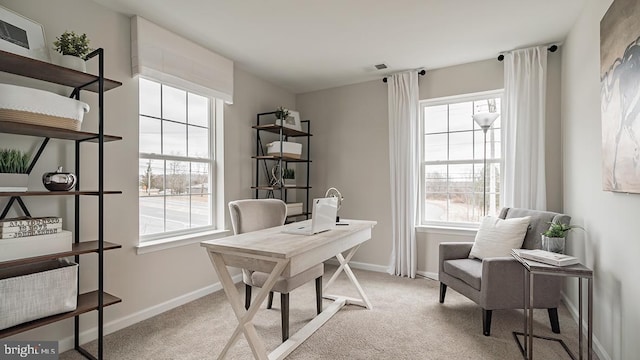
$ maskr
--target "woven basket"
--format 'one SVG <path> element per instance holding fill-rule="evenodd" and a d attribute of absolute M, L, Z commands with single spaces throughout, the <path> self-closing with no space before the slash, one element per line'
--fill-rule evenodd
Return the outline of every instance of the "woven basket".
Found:
<path fill-rule="evenodd" d="M 52 260 L 34 264 L 23 265 L 0 269 L 0 294 L 2 294 L 2 301 L 0 301 L 0 330 L 26 322 L 61 313 L 75 310 L 77 306 L 77 287 L 78 265 L 64 260 Z"/>
<path fill-rule="evenodd" d="M 4 109 L 0 109 L 0 121 L 6 121 L 23 123 L 59 128 L 70 130 L 80 131 L 82 122 L 71 118 L 67 118 L 48 115 L 24 111 Z"/>

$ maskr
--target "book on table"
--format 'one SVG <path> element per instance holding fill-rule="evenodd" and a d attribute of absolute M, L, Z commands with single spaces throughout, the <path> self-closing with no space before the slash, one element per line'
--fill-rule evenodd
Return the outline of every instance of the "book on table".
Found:
<path fill-rule="evenodd" d="M 573 265 L 579 263 L 579 259 L 575 257 L 568 255 L 556 253 L 537 249 L 539 250 L 521 250 L 518 252 L 519 256 L 525 259 L 531 260 L 551 265 L 558 266 L 566 266 Z"/>

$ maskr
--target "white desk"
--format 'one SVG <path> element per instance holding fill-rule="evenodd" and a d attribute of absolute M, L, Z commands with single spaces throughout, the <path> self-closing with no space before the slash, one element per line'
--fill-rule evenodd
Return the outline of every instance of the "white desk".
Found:
<path fill-rule="evenodd" d="M 288 226 L 299 226 L 299 223 L 221 238 L 202 242 L 201 246 L 205 247 L 233 310 L 238 320 L 238 325 L 217 359 L 222 359 L 243 332 L 256 359 L 283 359 L 309 337 L 346 304 L 352 304 L 371 309 L 371 304 L 348 264 L 360 245 L 371 238 L 371 230 L 378 222 L 358 220 L 343 220 L 348 226 L 338 226 L 333 230 L 311 236 L 284 234 L 282 230 Z M 292 276 L 335 256 L 341 264 L 322 290 L 324 294 L 343 270 L 359 292 L 360 298 L 351 298 L 335 295 L 322 295 L 335 301 L 296 333 L 274 350 L 268 354 L 262 339 L 258 336 L 252 320 L 264 300 L 280 275 Z M 227 268 L 228 266 L 271 273 L 249 308 L 245 310 L 243 302 Z"/>

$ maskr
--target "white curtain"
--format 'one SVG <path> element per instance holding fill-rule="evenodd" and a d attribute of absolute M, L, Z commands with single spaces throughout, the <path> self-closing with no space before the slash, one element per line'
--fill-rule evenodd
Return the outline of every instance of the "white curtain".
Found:
<path fill-rule="evenodd" d="M 388 78 L 389 135 L 391 200 L 392 220 L 392 234 L 393 248 L 388 269 L 388 274 L 415 278 L 417 266 L 415 231 L 417 200 L 417 159 L 419 148 L 417 139 L 419 135 L 418 126 L 419 97 L 418 92 L 418 75 L 416 71 L 411 71 L 393 75 Z"/>
<path fill-rule="evenodd" d="M 546 210 L 545 148 L 545 110 L 547 59 L 547 47 L 534 47 L 529 49 L 516 50 L 505 56 L 504 75 L 505 89 L 502 118 L 504 152 L 503 205 L 507 207 L 515 207 L 539 210 Z"/>

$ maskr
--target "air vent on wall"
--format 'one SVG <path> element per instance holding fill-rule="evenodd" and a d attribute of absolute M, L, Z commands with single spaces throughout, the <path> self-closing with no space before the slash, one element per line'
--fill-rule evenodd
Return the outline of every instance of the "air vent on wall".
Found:
<path fill-rule="evenodd" d="M 387 65 L 383 63 L 375 65 L 374 65 L 377 70 L 382 70 L 387 68 Z"/>

